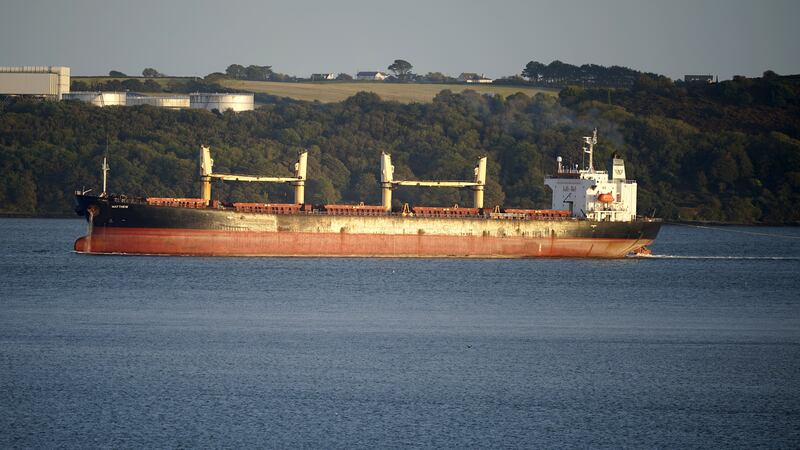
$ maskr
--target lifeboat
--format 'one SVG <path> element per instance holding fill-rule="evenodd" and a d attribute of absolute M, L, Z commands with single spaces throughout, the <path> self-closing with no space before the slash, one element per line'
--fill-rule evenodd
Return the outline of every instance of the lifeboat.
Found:
<path fill-rule="evenodd" d="M 614 201 L 614 197 L 612 193 L 601 193 L 597 195 L 597 200 L 602 203 L 611 203 Z"/>

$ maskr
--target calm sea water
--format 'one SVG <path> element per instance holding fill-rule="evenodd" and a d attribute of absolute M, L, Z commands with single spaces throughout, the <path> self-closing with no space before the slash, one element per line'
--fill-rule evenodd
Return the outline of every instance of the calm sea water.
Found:
<path fill-rule="evenodd" d="M 656 257 L 615 260 L 452 260 L 217 258 L 88 256 L 71 253 L 72 243 L 86 228 L 81 220 L 1 219 L 0 224 L 0 447 L 258 447 L 377 448 L 392 447 L 510 448 L 689 447 L 788 448 L 800 446 L 800 228 L 700 228 L 666 225 L 653 249 Z"/>

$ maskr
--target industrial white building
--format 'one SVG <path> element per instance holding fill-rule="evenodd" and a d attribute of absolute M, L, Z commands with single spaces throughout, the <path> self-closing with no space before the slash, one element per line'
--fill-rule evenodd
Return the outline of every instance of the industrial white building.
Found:
<path fill-rule="evenodd" d="M 254 110 L 254 93 L 196 93 L 188 95 L 154 96 L 128 96 L 127 92 L 86 91 L 70 92 L 70 68 L 59 66 L 17 66 L 15 67 L 0 67 L 0 96 L 29 96 L 59 100 L 79 100 L 99 107 L 110 106 L 125 106 L 148 105 L 170 109 L 192 108 L 223 111 L 230 110 L 236 112 Z"/>
<path fill-rule="evenodd" d="M 190 97 L 185 95 L 174 95 L 172 96 L 127 96 L 127 106 L 147 105 L 169 109 L 175 109 L 190 108 Z"/>
<path fill-rule="evenodd" d="M 127 96 L 126 92 L 77 91 L 63 94 L 62 99 L 65 100 L 79 100 L 99 107 L 110 106 L 127 106 Z"/>
<path fill-rule="evenodd" d="M 17 67 L 0 67 L 0 95 L 25 95 L 61 99 L 63 94 L 70 92 L 70 68 L 58 66 L 19 66 Z"/>
<path fill-rule="evenodd" d="M 250 93 L 194 93 L 189 95 L 190 101 L 190 108 L 213 110 L 215 109 L 221 112 L 231 110 L 235 112 L 250 111 L 254 110 L 254 94 Z"/>

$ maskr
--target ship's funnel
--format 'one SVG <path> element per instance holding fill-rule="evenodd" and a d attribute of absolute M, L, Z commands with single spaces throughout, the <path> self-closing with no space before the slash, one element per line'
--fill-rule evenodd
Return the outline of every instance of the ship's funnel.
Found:
<path fill-rule="evenodd" d="M 625 181 L 626 179 L 624 160 L 622 159 L 615 153 L 612 158 L 612 180 L 616 180 Z"/>

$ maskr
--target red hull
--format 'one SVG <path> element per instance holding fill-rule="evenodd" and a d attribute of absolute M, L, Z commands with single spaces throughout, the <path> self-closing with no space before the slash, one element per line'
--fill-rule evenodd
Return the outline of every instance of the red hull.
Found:
<path fill-rule="evenodd" d="M 568 257 L 618 258 L 651 243 L 652 239 L 494 237 L 487 236 L 405 235 L 334 233 L 231 231 L 213 230 L 126 228 L 95 228 L 92 234 L 75 241 L 75 250 L 80 253 L 221 256 L 307 256 L 368 257 L 470 257 L 489 258 Z"/>

